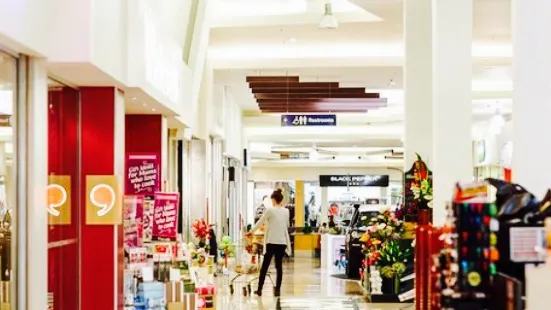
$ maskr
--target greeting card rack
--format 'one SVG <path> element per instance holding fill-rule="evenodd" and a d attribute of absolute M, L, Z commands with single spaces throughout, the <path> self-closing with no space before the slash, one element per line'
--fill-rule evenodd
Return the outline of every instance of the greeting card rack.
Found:
<path fill-rule="evenodd" d="M 440 256 L 440 266 L 447 269 L 442 273 L 452 280 L 446 281 L 442 280 L 440 285 L 443 289 L 441 295 L 441 308 L 464 309 L 488 309 L 490 294 L 497 271 L 496 263 L 499 259 L 498 242 L 498 235 L 499 225 L 496 218 L 497 214 L 497 207 L 492 203 L 454 203 L 453 208 L 455 219 L 455 226 L 454 243 L 456 247 L 456 254 L 452 254 L 445 263 Z"/>

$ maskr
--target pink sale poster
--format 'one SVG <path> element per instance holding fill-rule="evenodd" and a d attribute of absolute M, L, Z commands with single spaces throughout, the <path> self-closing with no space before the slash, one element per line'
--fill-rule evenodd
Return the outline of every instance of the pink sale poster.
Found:
<path fill-rule="evenodd" d="M 132 195 L 128 195 L 124 197 L 123 215 L 124 217 L 124 244 L 126 249 L 137 247 L 141 247 L 143 242 L 143 224 L 144 196 Z"/>
<path fill-rule="evenodd" d="M 170 193 L 156 192 L 154 198 L 153 221 L 152 234 L 153 238 L 175 239 L 177 235 L 178 213 L 179 198 L 180 198 L 178 193 Z"/>
<path fill-rule="evenodd" d="M 161 186 L 160 173 L 160 156 L 157 154 L 127 154 L 126 163 L 125 194 L 132 195 L 139 195 L 153 196 L 155 192 L 159 191 Z"/>

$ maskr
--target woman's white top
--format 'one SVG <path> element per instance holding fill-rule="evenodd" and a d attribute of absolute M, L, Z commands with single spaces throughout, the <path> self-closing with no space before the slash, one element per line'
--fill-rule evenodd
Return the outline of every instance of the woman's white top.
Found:
<path fill-rule="evenodd" d="M 289 210 L 284 207 L 268 207 L 263 215 L 260 219 L 251 230 L 250 232 L 253 233 L 259 229 L 262 225 L 266 225 L 266 229 L 264 241 L 265 244 L 275 244 L 286 245 L 290 250 L 290 239 L 288 231 L 289 225 Z"/>

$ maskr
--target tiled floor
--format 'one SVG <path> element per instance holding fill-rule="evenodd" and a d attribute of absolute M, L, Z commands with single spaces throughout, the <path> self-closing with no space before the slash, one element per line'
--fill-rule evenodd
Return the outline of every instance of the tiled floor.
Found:
<path fill-rule="evenodd" d="M 258 310 L 287 309 L 304 310 L 315 309 L 319 310 L 332 309 L 339 309 L 343 310 L 352 309 L 390 310 L 407 309 L 414 309 L 410 304 L 369 304 L 363 296 L 363 292 L 358 281 L 350 281 L 341 277 L 328 275 L 325 271 L 321 270 L 317 260 L 304 258 L 297 258 L 284 264 L 284 276 L 282 290 L 282 296 L 279 300 L 273 297 L 272 285 L 267 278 L 262 298 L 243 296 L 242 288 L 252 276 L 243 276 L 235 281 L 235 291 L 233 295 L 230 294 L 229 283 L 233 275 L 217 277 L 217 285 L 218 289 L 217 298 L 218 309 Z M 256 287 L 255 281 L 252 286 L 254 291 Z M 274 282 L 275 280 L 275 270 L 273 270 Z"/>

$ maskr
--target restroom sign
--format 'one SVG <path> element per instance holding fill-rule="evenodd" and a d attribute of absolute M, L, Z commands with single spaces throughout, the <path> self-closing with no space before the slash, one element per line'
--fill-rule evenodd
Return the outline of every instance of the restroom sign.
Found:
<path fill-rule="evenodd" d="M 337 126 L 336 115 L 332 114 L 321 114 L 317 115 L 305 114 L 298 115 L 292 114 L 281 115 L 281 127 L 290 127 L 313 126 Z"/>

